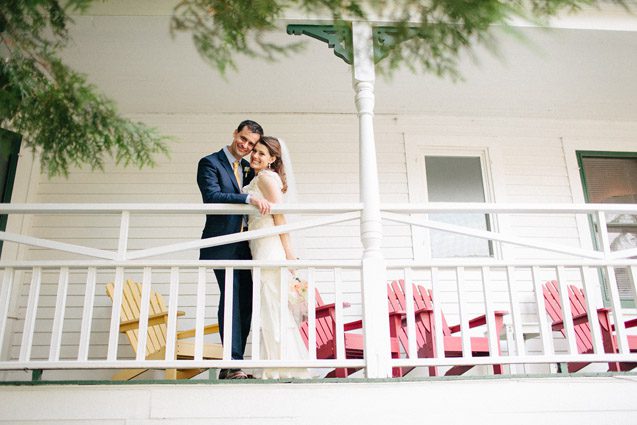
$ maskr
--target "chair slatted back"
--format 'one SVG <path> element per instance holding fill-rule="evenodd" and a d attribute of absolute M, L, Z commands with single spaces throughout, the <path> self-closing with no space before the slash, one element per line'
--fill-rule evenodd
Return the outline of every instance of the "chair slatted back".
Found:
<path fill-rule="evenodd" d="M 316 344 L 317 348 L 321 347 L 326 344 L 331 343 L 334 339 L 334 318 L 330 316 L 316 318 Z M 304 321 L 300 327 L 300 331 L 306 347 L 307 347 L 309 339 L 308 329 L 309 330 L 308 322 Z M 325 305 L 318 290 L 315 290 L 315 298 L 316 308 L 320 307 Z"/>
<path fill-rule="evenodd" d="M 412 288 L 414 303 L 414 311 L 425 310 L 432 313 L 427 315 L 421 314 L 416 316 L 416 330 L 417 346 L 422 346 L 429 335 L 433 335 L 434 331 L 433 324 L 433 310 L 432 291 L 420 285 L 412 284 Z M 390 305 L 390 311 L 402 311 L 406 312 L 406 303 L 403 279 L 391 282 L 388 286 L 388 298 Z M 452 334 L 443 313 L 441 314 L 443 330 L 443 335 L 448 336 Z M 403 327 L 399 332 L 399 338 L 403 344 L 407 343 L 406 327 Z M 430 321 L 427 317 L 431 317 Z"/>
<path fill-rule="evenodd" d="M 401 311 L 406 312 L 407 308 L 404 290 L 404 280 L 399 280 L 397 281 L 393 281 L 387 285 L 387 293 L 390 311 Z M 403 347 L 408 347 L 408 339 L 406 327 L 402 326 L 397 330 L 397 336 Z M 416 323 L 416 330 L 417 346 L 422 346 L 424 340 L 424 336 L 422 326 L 420 323 Z M 414 311 L 419 308 L 414 305 Z"/>
<path fill-rule="evenodd" d="M 120 319 L 121 323 L 133 320 L 138 320 L 140 316 L 142 284 L 127 279 L 124 283 Z M 167 329 L 165 323 L 148 327 L 146 345 L 146 356 L 162 349 L 166 346 L 166 339 Z M 166 312 L 167 309 L 162 296 L 157 292 L 153 290 L 150 295 L 149 308 L 149 316 Z M 135 329 L 125 332 L 133 351 L 137 351 L 139 331 Z M 105 286 L 107 294 L 112 300 L 114 293 L 114 284 L 110 283 Z"/>
<path fill-rule="evenodd" d="M 546 310 L 553 323 L 563 321 L 563 314 L 559 291 L 559 286 L 557 281 L 554 280 L 546 282 L 543 286 L 543 292 Z M 574 326 L 576 341 L 579 353 L 585 353 L 592 352 L 593 348 L 590 324 L 586 322 Z M 579 288 L 573 285 L 568 285 L 568 294 L 571 311 L 573 317 L 587 313 L 586 303 L 583 291 Z M 563 326 L 561 330 L 562 335 L 566 336 L 565 328 Z"/>

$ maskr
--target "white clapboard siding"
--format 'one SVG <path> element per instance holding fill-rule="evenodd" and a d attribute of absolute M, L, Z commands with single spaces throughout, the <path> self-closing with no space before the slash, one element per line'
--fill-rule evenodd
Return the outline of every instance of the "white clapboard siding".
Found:
<path fill-rule="evenodd" d="M 613 149 L 613 138 L 625 138 L 635 134 L 633 127 L 609 123 L 512 120 L 493 118 L 473 119 L 430 116 L 379 116 L 375 118 L 376 143 L 382 203 L 410 202 L 410 187 L 421 185 L 408 173 L 405 140 L 414 135 L 440 142 L 464 140 L 467 147 L 488 146 L 496 160 L 491 165 L 497 191 L 495 202 L 571 203 L 574 199 L 561 137 L 599 139 L 598 150 Z M 200 203 L 201 199 L 196 183 L 197 160 L 231 142 L 232 130 L 245 116 L 236 114 L 210 115 L 178 115 L 142 114 L 133 117 L 175 137 L 169 157 L 157 157 L 157 167 L 141 170 L 106 164 L 105 171 L 73 170 L 67 178 L 48 179 L 42 175 L 29 202 L 132 203 Z M 264 125 L 267 134 L 282 137 L 288 144 L 296 175 L 299 202 L 359 202 L 358 122 L 354 114 L 291 114 L 256 114 L 249 116 Z M 103 249 L 116 250 L 120 219 L 118 215 L 95 216 L 78 214 L 34 216 L 26 234 Z M 204 216 L 132 215 L 129 249 L 138 249 L 199 238 Z M 299 232 L 300 251 L 305 259 L 357 259 L 362 253 L 358 220 Z M 513 235 L 579 247 L 581 238 L 574 216 L 524 214 L 508 216 L 508 229 Z M 77 356 L 86 271 L 71 270 L 60 358 Z M 98 271 L 89 357 L 105 357 L 111 305 L 103 287 L 114 279 L 114 271 Z M 44 271 L 33 351 L 33 358 L 47 357 L 58 275 Z M 413 259 L 411 226 L 384 222 L 383 253 L 388 260 Z M 182 327 L 194 326 L 197 270 L 183 270 L 180 274 L 179 309 L 187 312 Z M 537 322 L 530 269 L 514 271 L 523 320 Z M 463 296 L 470 315 L 484 313 L 480 269 L 466 269 Z M 450 322 L 456 322 L 458 309 L 455 273 L 444 269 L 439 274 L 443 308 Z M 361 314 L 358 274 L 353 272 L 343 272 L 343 298 L 354 305 L 344 313 L 350 318 Z M 491 270 L 492 298 L 496 308 L 510 310 L 506 269 Z M 31 273 L 24 273 L 11 353 L 18 354 Z M 216 322 L 218 290 L 211 272 L 208 276 L 205 322 Z M 169 270 L 153 270 L 152 286 L 168 299 Z M 72 255 L 34 248 L 26 251 L 26 259 L 71 259 Z M 331 273 L 318 272 L 315 279 L 327 302 L 333 301 Z M 549 254 L 533 249 L 512 247 L 507 252 L 514 258 L 545 258 Z M 414 270 L 414 282 L 421 284 L 431 283 L 428 273 Z M 179 259 L 196 259 L 197 250 L 172 255 Z M 133 353 L 122 338 L 119 355 L 131 357 Z M 141 280 L 141 270 L 129 270 L 125 277 Z M 554 278 L 554 270 L 542 270 L 543 280 Z M 389 277 L 402 278 L 402 270 L 389 270 Z M 578 283 L 579 275 L 568 276 Z"/>

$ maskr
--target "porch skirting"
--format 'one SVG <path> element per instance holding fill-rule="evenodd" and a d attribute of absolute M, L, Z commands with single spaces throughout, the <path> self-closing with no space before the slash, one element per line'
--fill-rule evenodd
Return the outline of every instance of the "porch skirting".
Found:
<path fill-rule="evenodd" d="M 103 385 L 45 385 L 21 386 L 8 384 L 0 386 L 0 424 L 58 424 L 143 425 L 166 424 L 194 425 L 205 424 L 323 424 L 455 424 L 468 423 L 534 425 L 541 423 L 578 424 L 634 424 L 637 417 L 637 375 L 587 376 L 480 379 L 446 379 L 392 382 L 385 381 L 288 383 L 243 382 L 239 383 Z"/>

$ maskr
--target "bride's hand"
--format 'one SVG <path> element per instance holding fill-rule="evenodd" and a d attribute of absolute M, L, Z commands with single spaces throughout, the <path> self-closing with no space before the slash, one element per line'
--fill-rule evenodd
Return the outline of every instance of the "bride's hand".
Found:
<path fill-rule="evenodd" d="M 261 215 L 269 214 L 271 209 L 271 205 L 270 202 L 265 199 L 260 198 L 254 197 L 250 197 L 250 203 L 258 209 Z"/>

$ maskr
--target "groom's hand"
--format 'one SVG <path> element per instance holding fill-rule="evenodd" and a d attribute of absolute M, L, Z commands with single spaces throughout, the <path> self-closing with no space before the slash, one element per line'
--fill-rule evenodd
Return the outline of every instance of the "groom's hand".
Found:
<path fill-rule="evenodd" d="M 254 196 L 250 197 L 250 204 L 256 207 L 262 215 L 267 214 L 269 214 L 271 209 L 271 204 L 267 200 L 260 198 L 258 198 Z"/>

